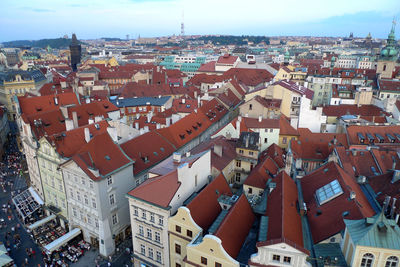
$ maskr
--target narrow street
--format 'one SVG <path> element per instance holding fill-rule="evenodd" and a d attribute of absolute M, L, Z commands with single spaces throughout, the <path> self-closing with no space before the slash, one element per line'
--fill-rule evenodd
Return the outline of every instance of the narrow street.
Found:
<path fill-rule="evenodd" d="M 25 178 L 19 176 L 19 172 L 21 157 L 14 136 L 10 135 L 9 139 L 9 143 L 5 148 L 5 153 L 2 160 L 0 169 L 0 182 L 2 186 L 0 188 L 0 205 L 2 208 L 0 211 L 0 220 L 1 224 L 0 233 L 0 241 L 3 242 L 9 251 L 10 256 L 14 259 L 14 263 L 18 266 L 43 266 L 43 259 L 40 248 L 33 241 L 22 225 L 17 216 L 11 200 L 11 193 L 17 194 L 27 188 L 27 186 Z M 32 256 L 29 257 L 27 253 L 31 248 L 35 253 L 28 253 Z M 19 235 L 20 242 L 17 241 Z"/>

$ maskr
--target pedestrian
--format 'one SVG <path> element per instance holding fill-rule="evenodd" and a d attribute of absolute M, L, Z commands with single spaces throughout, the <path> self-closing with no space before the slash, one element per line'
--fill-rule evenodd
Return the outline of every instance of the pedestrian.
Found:
<path fill-rule="evenodd" d="M 28 258 L 25 258 L 25 264 L 28 264 Z"/>
<path fill-rule="evenodd" d="M 111 265 L 110 261 L 109 263 L 108 261 L 107 266 L 110 267 Z"/>

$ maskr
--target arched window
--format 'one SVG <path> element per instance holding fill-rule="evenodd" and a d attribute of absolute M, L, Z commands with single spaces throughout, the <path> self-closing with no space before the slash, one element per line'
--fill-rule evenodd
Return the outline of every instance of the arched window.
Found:
<path fill-rule="evenodd" d="M 398 265 L 398 261 L 399 261 L 397 257 L 395 256 L 390 256 L 386 261 L 385 267 L 397 267 Z"/>
<path fill-rule="evenodd" d="M 374 258 L 374 255 L 370 253 L 367 253 L 363 255 L 361 263 L 361 265 L 359 266 L 364 267 L 372 267 Z"/>

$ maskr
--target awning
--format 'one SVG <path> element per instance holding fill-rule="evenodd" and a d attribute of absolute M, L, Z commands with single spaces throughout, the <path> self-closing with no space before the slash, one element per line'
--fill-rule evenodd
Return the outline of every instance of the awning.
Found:
<path fill-rule="evenodd" d="M 39 205 L 43 205 L 44 203 L 44 202 L 41 198 L 33 188 L 34 187 L 30 187 L 28 188 L 32 196 Z"/>
<path fill-rule="evenodd" d="M 59 238 L 50 243 L 43 247 L 49 253 L 51 253 L 59 248 L 77 236 L 81 233 L 81 230 L 79 228 L 75 228 Z"/>
<path fill-rule="evenodd" d="M 1 244 L 0 247 L 0 266 L 6 266 L 13 262 L 13 259 L 9 256 L 5 253 L 7 253 L 7 250 L 4 245 L 5 244 Z"/>
<path fill-rule="evenodd" d="M 28 225 L 28 229 L 32 230 L 52 220 L 56 218 L 55 214 L 51 215 L 36 222 L 29 226 Z"/>

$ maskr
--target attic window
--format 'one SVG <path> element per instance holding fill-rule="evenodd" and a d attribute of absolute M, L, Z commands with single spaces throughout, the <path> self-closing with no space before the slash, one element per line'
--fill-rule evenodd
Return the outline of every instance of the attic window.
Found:
<path fill-rule="evenodd" d="M 111 159 L 107 154 L 105 157 L 106 160 L 111 160 Z"/>
<path fill-rule="evenodd" d="M 196 130 L 199 128 L 196 126 L 192 126 L 193 129 Z"/>
<path fill-rule="evenodd" d="M 160 149 L 163 153 L 165 151 L 163 147 L 160 147 Z"/>
<path fill-rule="evenodd" d="M 182 140 L 185 139 L 185 134 L 179 134 L 179 136 Z"/>
<path fill-rule="evenodd" d="M 186 131 L 189 135 L 193 132 L 191 130 L 186 130 Z"/>
<path fill-rule="evenodd" d="M 43 110 L 41 109 L 43 108 L 36 108 L 36 109 L 38 112 Z"/>
<path fill-rule="evenodd" d="M 342 194 L 343 194 L 343 191 L 337 179 L 334 180 L 326 185 L 316 190 L 316 196 L 319 203 L 321 205 L 337 197 Z"/>
<path fill-rule="evenodd" d="M 157 152 L 153 152 L 154 155 L 157 156 L 158 156 L 158 153 Z"/>
<path fill-rule="evenodd" d="M 202 123 L 198 122 L 197 122 L 197 124 L 200 128 L 202 125 Z"/>

